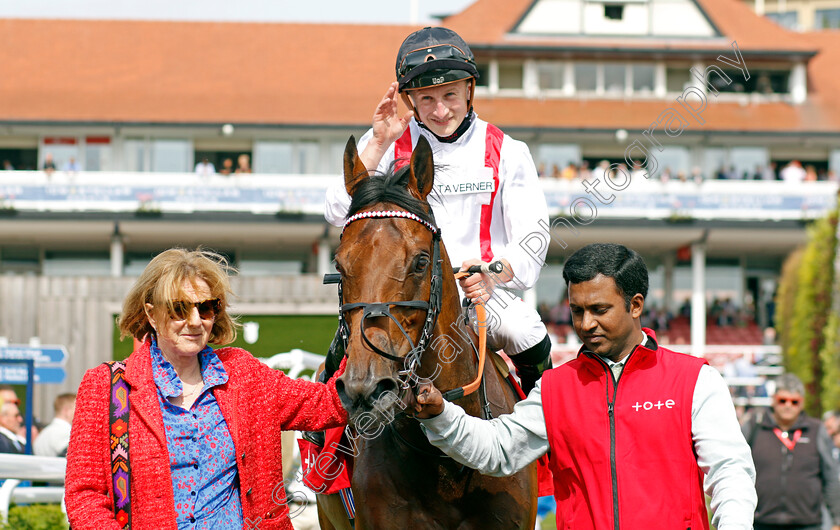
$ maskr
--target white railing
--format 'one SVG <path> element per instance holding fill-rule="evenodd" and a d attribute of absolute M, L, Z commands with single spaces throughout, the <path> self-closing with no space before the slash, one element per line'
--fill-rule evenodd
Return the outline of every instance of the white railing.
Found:
<path fill-rule="evenodd" d="M 63 483 L 65 478 L 66 458 L 8 454 L 0 454 L 0 479 L 6 479 L 0 489 L 0 517 L 4 523 L 8 520 L 9 505 L 13 501 L 17 503 L 63 503 L 64 488 L 55 486 L 35 486 L 19 487 L 21 481 L 40 481 L 52 483 Z"/>
<path fill-rule="evenodd" d="M 204 177 L 189 173 L 85 172 L 74 174 L 58 172 L 49 177 L 41 171 L 0 172 L 0 209 L 14 209 L 22 211 L 77 212 L 93 211 L 159 213 L 219 212 L 223 211 L 273 215 L 280 213 L 322 215 L 326 188 L 337 179 L 338 175 L 244 175 Z M 540 180 L 552 216 L 568 216 L 576 199 L 583 198 L 595 205 L 599 217 L 661 219 L 684 223 L 686 219 L 786 220 L 814 219 L 836 206 L 837 182 L 808 182 L 793 184 L 780 181 L 707 180 L 700 183 L 675 181 L 662 182 L 637 176 L 620 191 L 614 191 L 603 182 L 598 190 L 604 201 L 587 192 L 582 182 L 544 178 Z"/>

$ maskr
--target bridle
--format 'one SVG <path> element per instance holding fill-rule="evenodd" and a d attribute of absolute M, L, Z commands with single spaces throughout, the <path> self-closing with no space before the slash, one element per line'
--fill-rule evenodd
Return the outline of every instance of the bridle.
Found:
<path fill-rule="evenodd" d="M 428 346 L 433 334 L 441 308 L 442 288 L 442 260 L 440 254 L 441 231 L 435 225 L 410 212 L 397 210 L 381 210 L 357 213 L 346 220 L 342 233 L 352 223 L 361 219 L 374 219 L 403 218 L 418 222 L 432 233 L 432 271 L 430 281 L 430 293 L 428 302 L 420 300 L 402 301 L 344 303 L 342 285 L 339 275 L 338 290 L 340 307 L 339 316 L 339 334 L 346 350 L 349 339 L 349 327 L 345 316 L 347 312 L 358 308 L 362 308 L 362 317 L 360 325 L 361 336 L 369 348 L 379 355 L 394 362 L 403 363 L 403 369 L 399 372 L 403 389 L 409 388 L 412 378 L 416 378 L 417 371 L 420 367 L 422 354 Z M 370 342 L 366 334 L 366 319 L 386 316 L 394 322 L 411 347 L 410 351 L 403 357 L 395 356 L 383 351 Z M 390 312 L 391 306 L 417 309 L 426 311 L 424 324 L 416 344 L 412 340 L 401 324 Z"/>

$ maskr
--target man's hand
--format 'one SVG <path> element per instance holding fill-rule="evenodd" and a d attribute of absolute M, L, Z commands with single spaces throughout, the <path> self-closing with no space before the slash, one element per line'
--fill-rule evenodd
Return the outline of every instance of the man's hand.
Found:
<path fill-rule="evenodd" d="M 496 285 L 500 283 L 506 282 L 513 278 L 513 272 L 507 260 L 501 259 L 504 268 L 500 274 L 486 273 L 478 273 L 463 277 L 458 280 L 466 298 L 474 303 L 486 303 L 490 298 Z M 463 262 L 460 271 L 466 271 L 470 267 L 476 265 L 486 265 L 487 263 L 477 259 L 470 259 Z"/>
<path fill-rule="evenodd" d="M 444 402 L 441 392 L 431 383 L 419 383 L 409 395 L 407 399 L 407 409 L 413 411 L 415 417 L 422 419 L 426 419 L 437 416 L 443 412 L 444 406 Z"/>
<path fill-rule="evenodd" d="M 398 83 L 394 82 L 389 87 L 376 109 L 373 118 L 373 136 L 359 157 L 368 170 L 375 170 L 387 150 L 405 131 L 413 114 L 412 110 L 401 116 L 399 115 L 398 98 Z"/>

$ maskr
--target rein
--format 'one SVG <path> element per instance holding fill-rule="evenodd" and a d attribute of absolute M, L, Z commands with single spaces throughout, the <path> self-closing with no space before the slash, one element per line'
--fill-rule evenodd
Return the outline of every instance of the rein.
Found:
<path fill-rule="evenodd" d="M 369 211 L 357 213 L 346 220 L 341 235 L 352 222 L 363 219 L 378 219 L 401 218 L 409 219 L 419 223 L 433 234 L 433 266 L 430 281 L 430 297 L 428 302 L 420 300 L 380 302 L 359 302 L 344 304 L 341 274 L 325 275 L 323 283 L 338 283 L 339 306 L 339 333 L 346 351 L 348 345 L 350 332 L 345 315 L 348 311 L 361 308 L 363 312 L 360 327 L 362 338 L 371 350 L 389 360 L 403 363 L 404 369 L 398 373 L 405 378 L 402 382 L 402 387 L 408 390 L 412 378 L 421 364 L 421 357 L 433 335 L 441 307 L 443 281 L 442 276 L 442 260 L 440 254 L 441 234 L 440 229 L 411 212 L 397 210 Z M 394 322 L 411 347 L 410 351 L 403 357 L 395 356 L 383 351 L 371 343 L 366 334 L 366 319 L 386 316 Z M 411 339 L 406 331 L 390 311 L 390 306 L 405 307 L 426 310 L 426 317 L 416 345 Z M 478 373 L 474 381 L 465 386 L 456 388 L 442 394 L 445 399 L 456 400 L 472 393 L 481 386 L 486 354 L 486 327 L 481 326 L 479 330 Z M 486 314 L 483 304 L 477 304 L 476 309 L 478 322 L 485 322 Z M 472 272 L 464 271 L 457 274 L 456 279 L 468 275 Z"/>

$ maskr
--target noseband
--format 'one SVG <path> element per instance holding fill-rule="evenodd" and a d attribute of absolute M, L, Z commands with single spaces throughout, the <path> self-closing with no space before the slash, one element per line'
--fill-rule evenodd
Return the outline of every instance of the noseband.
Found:
<path fill-rule="evenodd" d="M 368 211 L 355 214 L 346 220 L 342 233 L 352 222 L 362 219 L 374 219 L 403 218 L 418 222 L 431 232 L 433 237 L 432 252 L 432 272 L 430 282 L 430 296 L 428 302 L 420 300 L 403 301 L 343 303 L 342 280 L 337 281 L 340 306 L 339 321 L 340 335 L 346 350 L 349 338 L 349 330 L 345 315 L 349 311 L 362 308 L 362 319 L 360 325 L 362 338 L 370 349 L 379 355 L 392 361 L 402 363 L 404 368 L 399 375 L 406 377 L 402 382 L 404 388 L 409 387 L 409 382 L 419 368 L 422 354 L 426 349 L 432 336 L 441 307 L 442 287 L 442 261 L 440 255 L 441 234 L 439 228 L 416 215 L 406 211 L 389 210 L 385 211 Z M 404 357 L 395 356 L 383 351 L 370 342 L 366 334 L 366 324 L 367 318 L 387 317 L 395 323 L 412 348 Z M 416 344 L 412 340 L 401 324 L 390 312 L 390 306 L 403 307 L 424 310 L 426 314 L 425 321 Z"/>

